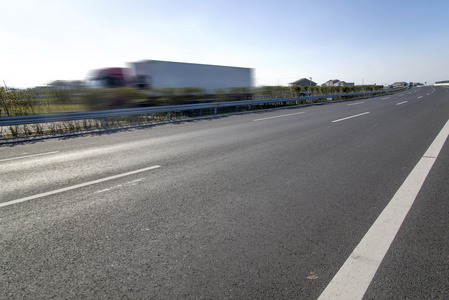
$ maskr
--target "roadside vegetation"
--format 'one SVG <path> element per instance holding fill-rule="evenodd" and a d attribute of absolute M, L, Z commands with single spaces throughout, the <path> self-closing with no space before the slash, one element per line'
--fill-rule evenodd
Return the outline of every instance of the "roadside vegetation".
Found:
<path fill-rule="evenodd" d="M 154 89 L 142 90 L 131 88 L 103 89 L 62 89 L 40 88 L 17 89 L 4 86 L 0 87 L 0 117 L 6 117 L 62 113 L 121 108 L 191 104 L 196 103 L 283 98 L 350 93 L 369 91 L 382 90 L 384 86 L 367 85 L 361 86 L 328 87 L 318 86 L 308 87 L 264 86 L 251 89 L 247 87 L 238 87 L 227 89 L 217 89 L 212 93 L 207 93 L 203 89 L 195 87 Z M 47 133 L 55 133 L 95 128 L 143 123 L 148 123 L 177 118 L 184 118 L 215 113 L 212 108 L 202 110 L 182 111 L 170 114 L 164 113 L 107 118 L 103 120 L 86 120 L 0 127 L 0 137 L 13 137 Z M 220 108 L 220 113 L 242 111 L 275 107 L 281 104 L 256 105 Z M 282 104 L 282 106 L 322 102 L 330 100 L 325 98 L 320 99 L 291 101 Z M 331 100 L 338 100 L 352 97 L 339 97 Z"/>

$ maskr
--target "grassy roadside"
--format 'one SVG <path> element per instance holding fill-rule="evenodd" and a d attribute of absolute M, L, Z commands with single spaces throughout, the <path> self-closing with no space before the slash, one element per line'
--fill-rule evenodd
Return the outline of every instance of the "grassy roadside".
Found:
<path fill-rule="evenodd" d="M 322 95 L 381 90 L 382 86 L 328 87 L 299 87 L 267 86 L 255 88 L 249 93 L 250 89 L 243 87 L 238 88 L 216 90 L 214 94 L 207 94 L 199 88 L 192 88 L 140 90 L 128 88 L 118 89 L 80 89 L 74 90 L 40 89 L 13 89 L 6 87 L 0 87 L 0 117 L 19 116 L 74 112 L 91 110 L 148 106 L 173 105 L 186 103 L 209 102 L 268 99 L 299 97 L 306 95 Z M 106 118 L 102 120 L 87 120 L 6 126 L 0 127 L 0 138 L 4 138 L 68 132 L 105 127 L 139 124 L 143 124 L 214 114 L 214 109 L 198 110 L 148 114 Z M 238 112 L 311 103 L 329 102 L 327 98 L 321 98 L 310 101 L 303 100 L 269 104 L 220 108 L 216 113 Z M 333 101 L 351 98 L 357 97 L 355 96 L 334 98 Z"/>

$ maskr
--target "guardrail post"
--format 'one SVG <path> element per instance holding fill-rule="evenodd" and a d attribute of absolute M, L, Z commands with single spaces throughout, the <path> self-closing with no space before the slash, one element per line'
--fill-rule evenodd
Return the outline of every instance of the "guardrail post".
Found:
<path fill-rule="evenodd" d="M 106 123 L 104 118 L 102 118 L 100 119 L 101 127 L 104 129 L 106 129 Z"/>
<path fill-rule="evenodd" d="M 214 114 L 217 114 L 217 107 L 215 107 L 214 110 Z"/>
<path fill-rule="evenodd" d="M 171 112 L 168 112 L 167 115 L 168 120 L 172 119 L 171 118 Z"/>

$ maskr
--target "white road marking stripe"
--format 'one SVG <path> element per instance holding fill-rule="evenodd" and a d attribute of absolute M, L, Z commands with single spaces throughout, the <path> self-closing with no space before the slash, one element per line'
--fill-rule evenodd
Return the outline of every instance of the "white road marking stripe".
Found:
<path fill-rule="evenodd" d="M 127 176 L 147 171 L 159 168 L 162 166 L 155 165 L 155 166 L 145 168 L 133 171 L 112 176 L 92 181 L 63 188 L 43 193 L 35 195 L 14 200 L 6 202 L 0 203 L 0 207 L 3 207 L 27 201 L 32 200 L 43 197 L 56 194 L 67 191 L 87 186 L 107 181 Z"/>
<path fill-rule="evenodd" d="M 361 104 L 366 103 L 364 102 L 359 102 L 355 103 L 347 104 L 347 106 L 349 106 Z"/>
<path fill-rule="evenodd" d="M 304 112 L 297 112 L 299 113 L 294 113 L 282 115 L 270 117 L 263 118 L 257 119 L 252 120 L 255 122 L 265 120 L 271 119 L 284 117 L 289 116 L 301 114 L 306 113 Z"/>
<path fill-rule="evenodd" d="M 320 296 L 318 300 L 329 299 L 362 299 L 380 265 L 416 198 L 422 186 L 441 150 L 449 134 L 449 119 L 440 132 L 393 197 L 343 265 Z"/>
<path fill-rule="evenodd" d="M 417 99 L 419 99 L 423 97 L 424 96 L 421 96 L 417 97 Z"/>
<path fill-rule="evenodd" d="M 405 101 L 401 102 L 395 104 L 397 105 L 400 105 L 408 102 L 409 101 Z"/>
<path fill-rule="evenodd" d="M 53 154 L 60 152 L 58 151 L 53 151 L 51 152 L 43 153 L 31 155 L 22 156 L 18 157 L 4 159 L 0 159 L 0 162 L 15 160 L 21 159 L 34 157 Z"/>
<path fill-rule="evenodd" d="M 351 116 L 336 120 L 331 121 L 335 123 L 336 122 L 337 122 L 353 118 L 367 114 L 371 113 L 369 112 L 365 112 L 363 113 Z"/>
<path fill-rule="evenodd" d="M 136 185 L 137 182 L 140 182 L 146 178 L 141 178 L 128 182 L 124 183 L 123 185 L 121 184 L 105 189 L 96 192 L 93 194 L 97 193 L 101 193 L 112 190 L 118 188 L 122 187 L 123 186 L 131 186 Z"/>
<path fill-rule="evenodd" d="M 383 97 L 385 98 L 380 98 L 384 100 L 391 98 L 392 97 Z"/>
<path fill-rule="evenodd" d="M 142 181 L 146 178 L 140 178 L 126 183 L 124 184 L 129 184 Z"/>

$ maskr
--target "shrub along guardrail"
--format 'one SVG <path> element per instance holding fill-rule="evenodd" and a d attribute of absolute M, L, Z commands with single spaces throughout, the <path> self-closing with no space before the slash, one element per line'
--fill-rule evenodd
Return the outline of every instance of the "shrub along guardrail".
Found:
<path fill-rule="evenodd" d="M 65 113 L 17 116 L 5 117 L 0 118 L 0 127 L 9 127 L 10 135 L 15 136 L 19 135 L 18 128 L 12 126 L 17 126 L 21 125 L 25 126 L 22 134 L 26 135 L 33 134 L 32 129 L 26 127 L 27 125 L 34 124 L 34 131 L 38 133 L 43 133 L 46 131 L 35 124 L 45 123 L 60 122 L 83 120 L 83 126 L 79 125 L 67 125 L 63 128 L 57 131 L 47 130 L 49 132 L 57 132 L 80 129 L 87 126 L 86 120 L 99 120 L 100 124 L 95 121 L 94 124 L 90 123 L 90 127 L 98 127 L 107 128 L 106 118 L 166 113 L 166 119 L 171 119 L 172 113 L 177 112 L 206 109 L 210 109 L 212 114 L 217 114 L 220 108 L 230 107 L 247 106 L 249 110 L 261 105 L 271 104 L 278 105 L 284 105 L 288 103 L 293 105 L 317 102 L 326 102 L 335 99 L 340 99 L 366 96 L 376 94 L 383 94 L 395 92 L 401 89 L 395 89 L 391 90 L 382 90 L 352 93 L 304 96 L 297 97 L 236 101 L 188 104 L 134 108 L 105 110 Z M 152 118 L 146 118 L 147 122 Z"/>

